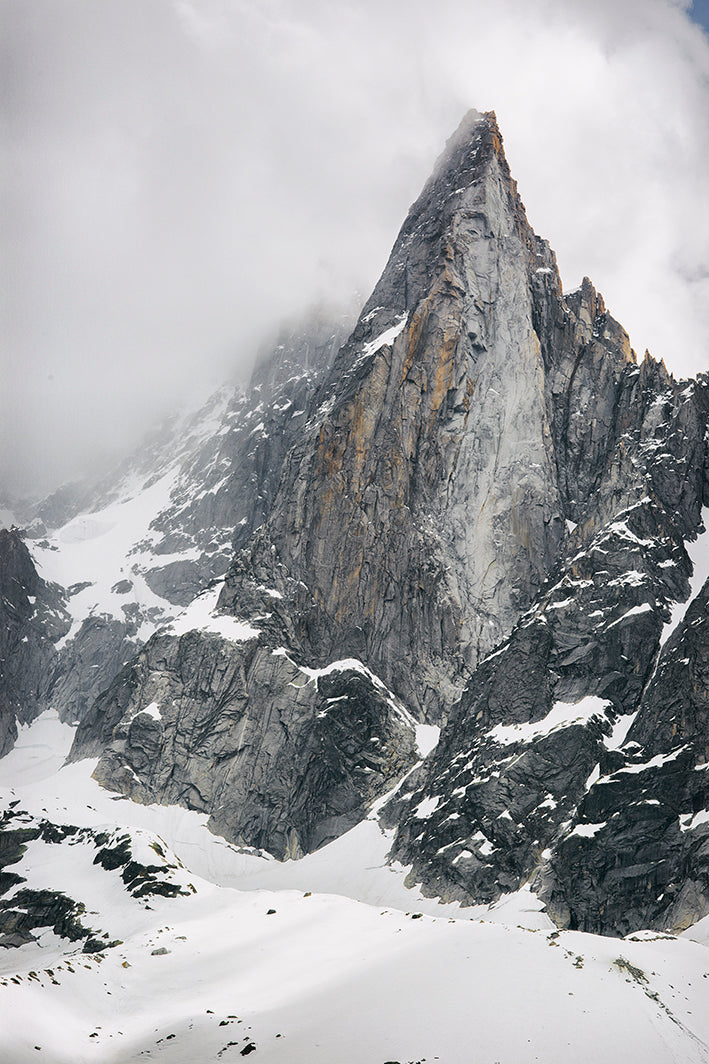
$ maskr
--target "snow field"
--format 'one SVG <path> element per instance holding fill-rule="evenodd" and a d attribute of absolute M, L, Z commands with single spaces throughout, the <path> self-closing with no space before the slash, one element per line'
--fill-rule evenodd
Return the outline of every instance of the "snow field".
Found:
<path fill-rule="evenodd" d="M 480 922 L 447 920 L 375 908 L 340 897 L 283 891 L 240 893 L 206 887 L 194 899 L 158 900 L 151 912 L 153 928 L 137 930 L 101 962 L 81 955 L 33 967 L 44 975 L 39 983 L 20 969 L 21 982 L 0 987 L 0 1045 L 5 1060 L 129 1064 L 145 1059 L 181 1064 L 236 1059 L 250 1041 L 256 1046 L 256 1060 L 276 1064 L 318 1064 L 434 1060 L 455 1064 L 498 1061 L 502 1064 L 643 1061 L 700 1064 L 707 1061 L 706 948 L 692 942 L 664 939 L 627 943 L 570 932 L 536 932 Z"/>
<path fill-rule="evenodd" d="M 258 630 L 248 623 L 225 614 L 217 613 L 217 603 L 223 584 L 223 580 L 214 586 L 200 593 L 169 625 L 167 630 L 174 635 L 180 636 L 195 630 L 217 634 L 228 640 L 240 642 L 256 637 L 260 634 Z"/>
<path fill-rule="evenodd" d="M 490 738 L 503 746 L 518 742 L 528 742 L 540 737 L 546 736 L 557 730 L 574 725 L 585 725 L 594 717 L 603 717 L 610 703 L 596 696 L 586 696 L 575 704 L 556 702 L 546 717 L 539 721 L 532 723 L 505 725 L 499 724 L 487 733 Z"/>
<path fill-rule="evenodd" d="M 657 1064 L 707 1064 L 709 1060 L 709 934 L 699 925 L 682 940 L 648 933 L 628 942 L 553 929 L 528 888 L 502 899 L 494 911 L 443 906 L 402 885 L 407 869 L 384 864 L 391 839 L 373 818 L 302 861 L 284 863 L 242 852 L 207 832 L 205 817 L 182 809 L 140 806 L 101 790 L 90 777 L 91 760 L 60 768 L 73 732 L 49 713 L 22 731 L 16 748 L 0 762 L 0 797 L 61 823 L 130 830 L 144 854 L 156 834 L 177 853 L 185 866 L 173 875 L 197 890 L 188 897 L 135 899 L 124 890 L 119 874 L 93 865 L 93 846 L 33 843 L 15 869 L 36 885 L 51 885 L 86 903 L 85 925 L 108 931 L 123 943 L 96 957 L 46 931 L 37 944 L 0 952 L 0 1060 L 13 1064 L 42 1061 L 54 1064 L 133 1064 L 151 1060 L 174 1064 L 208 1064 L 240 1059 L 243 1050 L 265 1064 L 362 1064 L 437 1060 L 446 1064 L 589 1064 L 642 1061 Z"/>
<path fill-rule="evenodd" d="M 72 628 L 57 646 L 62 647 L 75 635 L 84 619 L 92 614 L 105 614 L 123 620 L 122 606 L 129 602 L 137 602 L 143 611 L 154 610 L 161 616 L 175 612 L 168 602 L 151 591 L 141 573 L 141 569 L 157 563 L 151 551 L 136 549 L 138 544 L 148 536 L 150 523 L 170 502 L 171 493 L 177 483 L 178 471 L 175 467 L 149 487 L 143 487 L 139 480 L 125 485 L 123 497 L 93 514 L 76 516 L 51 536 L 49 548 L 34 542 L 29 546 L 41 577 L 67 587 L 88 582 L 88 586 L 71 596 L 67 605 L 73 619 Z M 134 585 L 128 596 L 112 589 L 126 578 Z M 144 622 L 138 637 L 146 641 L 155 626 Z M 163 564 L 175 559 L 163 555 L 157 561 Z M 179 557 L 185 559 L 191 555 L 187 552 Z"/>

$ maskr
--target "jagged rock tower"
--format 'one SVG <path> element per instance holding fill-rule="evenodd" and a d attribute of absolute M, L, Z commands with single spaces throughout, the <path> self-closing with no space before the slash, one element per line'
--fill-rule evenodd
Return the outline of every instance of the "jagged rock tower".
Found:
<path fill-rule="evenodd" d="M 639 366 L 628 339 L 588 280 L 564 297 L 553 251 L 532 231 L 506 162 L 495 116 L 470 111 L 454 134 L 403 226 L 381 279 L 305 411 L 302 433 L 282 460 L 282 475 L 262 526 L 240 544 L 209 622 L 158 633 L 98 699 L 77 733 L 73 757 L 100 754 L 97 778 L 141 801 L 178 801 L 211 813 L 213 827 L 234 840 L 290 857 L 318 847 L 349 827 L 416 762 L 415 725 L 422 721 L 445 724 L 439 747 L 409 778 L 386 815 L 398 828 L 394 854 L 412 866 L 411 878 L 435 895 L 483 902 L 530 882 L 561 923 L 601 930 L 692 920 L 709 908 L 704 836 L 706 740 L 706 627 L 700 614 L 657 659 L 669 602 L 687 598 L 692 567 L 684 545 L 702 529 L 701 508 L 709 499 L 706 434 L 709 396 L 706 379 L 680 385 L 649 355 Z M 669 724 L 667 656 L 680 644 L 692 670 L 680 723 Z M 663 823 L 649 848 L 639 839 L 647 824 L 633 802 Z M 653 784 L 654 769 L 672 763 L 673 782 Z"/>

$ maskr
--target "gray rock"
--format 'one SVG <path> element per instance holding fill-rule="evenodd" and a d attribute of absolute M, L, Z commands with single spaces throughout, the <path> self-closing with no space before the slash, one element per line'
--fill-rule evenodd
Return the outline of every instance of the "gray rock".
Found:
<path fill-rule="evenodd" d="M 138 622 L 127 619 L 123 622 L 106 615 L 88 617 L 83 621 L 76 634 L 61 650 L 57 662 L 53 684 L 46 698 L 57 710 L 62 721 L 76 724 L 84 715 L 97 696 L 108 686 L 118 671 L 135 655 L 141 644 L 137 636 Z"/>
<path fill-rule="evenodd" d="M 280 858 L 295 857 L 318 848 L 361 820 L 371 805 L 416 761 L 414 721 L 374 675 L 357 663 L 341 662 L 318 674 L 298 667 L 285 652 L 261 645 L 257 638 L 241 646 L 216 635 L 196 631 L 181 636 L 155 636 L 96 703 L 78 730 L 70 758 L 101 755 L 94 776 L 99 782 L 140 802 L 176 803 L 210 814 L 211 829 L 237 843 L 265 849 Z"/>
<path fill-rule="evenodd" d="M 60 589 L 47 583 L 39 577 L 19 531 L 0 529 L 0 757 L 14 745 L 17 734 L 17 723 L 30 723 L 46 706 L 58 659 L 55 645 L 70 628 Z"/>
<path fill-rule="evenodd" d="M 285 594 L 284 576 L 307 588 L 307 599 L 289 603 L 293 632 L 306 659 L 324 662 L 346 654 L 362 656 L 422 719 L 440 720 L 460 695 L 475 665 L 510 629 L 548 575 L 564 533 L 544 387 L 544 364 L 533 325 L 534 302 L 529 279 L 540 263 L 554 262 L 547 245 L 534 238 L 506 163 L 494 117 L 471 113 L 451 141 L 401 230 L 387 266 L 352 335 L 338 355 L 300 442 L 291 451 L 271 517 L 249 550 L 248 562 L 237 561 L 228 578 L 221 604 L 244 617 L 244 596 L 250 595 L 250 572 L 271 572 L 272 585 Z"/>
<path fill-rule="evenodd" d="M 709 912 L 709 607 L 709 581 L 688 608 L 684 621 L 665 646 L 622 750 L 583 797 L 572 823 L 559 841 L 541 888 L 551 910 L 565 925 L 603 933 L 624 934 L 641 926 L 682 931 Z"/>

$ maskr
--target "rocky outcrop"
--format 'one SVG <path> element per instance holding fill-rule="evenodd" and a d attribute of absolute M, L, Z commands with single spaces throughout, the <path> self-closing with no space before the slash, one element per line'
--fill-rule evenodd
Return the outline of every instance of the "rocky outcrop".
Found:
<path fill-rule="evenodd" d="M 71 585 L 64 589 L 72 625 L 55 667 L 50 702 L 64 720 L 75 723 L 160 624 L 168 622 L 209 584 L 223 576 L 233 558 L 233 544 L 243 543 L 266 518 L 278 485 L 286 452 L 302 430 L 318 383 L 352 324 L 347 312 L 322 306 L 285 328 L 261 349 L 249 387 L 228 387 L 215 394 L 196 414 L 171 420 L 110 476 L 91 486 L 69 485 L 37 507 L 25 533 L 37 562 L 50 572 L 68 551 L 85 542 L 88 548 L 85 566 L 82 551 L 73 565 L 58 565 L 56 577 Z M 109 534 L 124 522 L 129 530 L 114 543 Z M 92 548 L 105 532 L 109 536 L 105 552 Z"/>
<path fill-rule="evenodd" d="M 269 515 L 287 453 L 301 435 L 318 385 L 351 327 L 351 317 L 344 311 L 322 306 L 315 308 L 296 323 L 284 326 L 273 340 L 262 346 L 247 390 L 236 389 L 219 421 L 184 461 L 170 503 L 151 522 L 151 543 L 156 563 L 146 578 L 155 591 L 183 607 L 213 579 L 223 576 L 232 559 L 232 549 L 247 541 Z M 160 566 L 160 557 L 188 551 L 202 556 L 193 562 L 180 561 Z"/>
<path fill-rule="evenodd" d="M 5 812 L 0 820 L 0 947 L 10 948 L 36 941 L 39 933 L 50 927 L 57 936 L 82 945 L 83 953 L 97 953 L 118 944 L 108 933 L 95 925 L 96 911 L 87 911 L 85 900 L 72 898 L 64 892 L 36 885 L 47 873 L 53 861 L 66 862 L 66 846 L 86 848 L 93 866 L 121 879 L 127 894 L 147 905 L 147 899 L 156 896 L 168 897 L 187 896 L 195 892 L 179 860 L 168 852 L 162 840 L 145 832 L 97 831 L 40 819 L 16 807 Z M 30 886 L 24 873 L 32 866 L 32 856 L 43 849 L 42 872 L 32 877 L 34 885 Z"/>
<path fill-rule="evenodd" d="M 142 643 L 139 637 L 140 624 L 138 618 L 130 615 L 137 610 L 128 612 L 122 621 L 104 614 L 92 615 L 83 620 L 75 634 L 61 649 L 57 663 L 51 689 L 46 698 L 57 711 L 63 721 L 74 724 L 79 722 L 101 692 L 105 690 L 122 667 L 136 655 Z"/>
<path fill-rule="evenodd" d="M 491 902 L 527 881 L 574 812 L 595 767 L 604 759 L 614 724 L 634 713 L 652 671 L 667 600 L 685 593 L 689 562 L 680 543 L 661 536 L 657 513 L 643 504 L 626 512 L 596 533 L 585 551 L 578 551 L 517 625 L 508 641 L 479 666 L 417 788 L 400 799 L 401 825 L 394 852 L 403 862 L 413 864 L 411 877 L 436 894 Z M 434 796 L 439 800 L 424 820 L 414 811 Z M 674 551 L 680 561 L 665 564 Z"/>
<path fill-rule="evenodd" d="M 29 723 L 46 707 L 57 662 L 56 644 L 67 631 L 70 625 L 59 589 L 48 584 L 39 577 L 28 550 L 18 530 L 0 529 L 0 757 L 11 748 L 17 736 L 17 723 Z"/>
<path fill-rule="evenodd" d="M 298 667 L 285 651 L 264 646 L 257 632 L 235 634 L 239 641 L 199 630 L 154 637 L 133 663 L 126 667 L 79 727 L 71 758 L 101 755 L 94 776 L 103 784 L 141 802 L 177 803 L 210 814 L 210 827 L 235 843 L 265 849 L 279 858 L 298 857 L 323 845 L 360 821 L 373 802 L 390 788 L 417 759 L 414 720 L 376 677 L 358 661 L 339 661 L 320 671 Z"/>
<path fill-rule="evenodd" d="M 611 427 L 604 423 L 605 448 L 598 450 L 591 432 L 585 461 L 562 452 L 563 484 L 580 525 L 570 524 L 562 561 L 550 583 L 501 648 L 481 664 L 419 782 L 388 815 L 401 819 L 394 855 L 413 866 L 410 877 L 434 895 L 489 902 L 531 880 L 541 890 L 554 917 L 567 926 L 619 934 L 643 926 L 680 926 L 709 910 L 702 859 L 690 875 L 678 816 L 704 809 L 706 796 L 690 771 L 704 759 L 706 721 L 690 710 L 693 725 L 683 737 L 676 724 L 676 700 L 696 700 L 696 678 L 670 674 L 674 652 L 686 666 L 692 658 L 669 643 L 656 669 L 661 636 L 671 602 L 687 597 L 692 566 L 683 543 L 700 529 L 708 397 L 704 383 L 676 385 L 658 365 L 648 360 L 625 383 L 609 378 Z M 703 608 L 701 594 L 688 612 L 692 640 Z M 603 405 L 601 387 L 586 385 L 597 407 Z M 663 802 L 646 789 L 656 775 Z M 623 751 L 619 739 L 636 719 Z M 669 846 L 668 824 L 677 844 Z M 661 825 L 660 807 L 669 822 Z M 570 464 L 579 471 L 571 481 Z"/>

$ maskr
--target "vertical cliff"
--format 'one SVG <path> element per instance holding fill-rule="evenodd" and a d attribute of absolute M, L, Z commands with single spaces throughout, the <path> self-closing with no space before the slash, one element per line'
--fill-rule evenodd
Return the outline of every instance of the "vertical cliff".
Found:
<path fill-rule="evenodd" d="M 565 532 L 544 380 L 544 357 L 535 328 L 535 282 L 546 273 L 560 308 L 561 290 L 552 252 L 534 236 L 507 165 L 495 116 L 470 112 L 449 142 L 422 194 L 409 212 L 386 267 L 351 336 L 336 359 L 300 443 L 291 454 L 275 507 L 244 574 L 238 566 L 228 579 L 221 603 L 239 613 L 243 608 L 242 584 L 255 565 L 269 566 L 277 580 L 278 568 L 306 586 L 308 605 L 293 608 L 294 633 L 302 653 L 321 661 L 346 653 L 363 656 L 420 716 L 439 721 L 460 694 L 477 662 L 506 634 L 547 577 Z"/>

